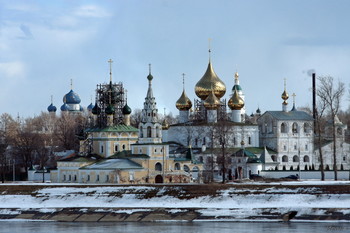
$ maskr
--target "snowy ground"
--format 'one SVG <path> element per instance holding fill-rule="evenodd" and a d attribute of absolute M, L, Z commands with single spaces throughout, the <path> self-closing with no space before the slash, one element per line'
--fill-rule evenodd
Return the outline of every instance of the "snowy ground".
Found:
<path fill-rule="evenodd" d="M 204 216 L 210 216 L 214 218 L 222 216 L 235 216 L 236 219 L 244 219 L 249 216 L 256 215 L 261 215 L 265 209 L 278 209 L 277 212 L 281 213 L 285 213 L 289 211 L 298 211 L 298 215 L 322 214 L 326 214 L 326 209 L 334 208 L 341 209 L 341 213 L 344 215 L 350 214 L 350 192 L 344 193 L 323 193 L 321 186 L 325 185 L 346 186 L 350 186 L 350 181 L 296 181 L 294 182 L 268 183 L 269 186 L 261 189 L 249 189 L 246 185 L 259 186 L 267 184 L 265 183 L 256 182 L 236 184 L 237 186 L 224 189 L 219 189 L 215 195 L 200 195 L 186 198 L 182 198 L 166 194 L 170 189 L 177 189 L 178 192 L 182 192 L 181 187 L 157 185 L 147 186 L 132 186 L 104 185 L 84 187 L 84 185 L 67 184 L 41 183 L 35 183 L 37 186 L 45 185 L 45 187 L 40 188 L 32 194 L 20 195 L 8 195 L 5 191 L 0 194 L 0 214 L 9 214 L 9 211 L 15 213 L 22 210 L 35 209 L 39 209 L 43 213 L 49 213 L 60 208 L 81 208 L 81 210 L 89 208 L 101 208 L 101 212 L 109 208 L 116 213 L 121 212 L 130 214 L 139 211 L 150 211 L 154 208 L 164 208 L 171 213 L 175 213 L 183 211 L 190 208 L 198 208 L 200 213 Z M 19 185 L 33 185 L 34 183 L 24 182 Z M 4 185 L 18 185 L 18 183 Z M 182 194 L 186 197 L 186 192 Z"/>

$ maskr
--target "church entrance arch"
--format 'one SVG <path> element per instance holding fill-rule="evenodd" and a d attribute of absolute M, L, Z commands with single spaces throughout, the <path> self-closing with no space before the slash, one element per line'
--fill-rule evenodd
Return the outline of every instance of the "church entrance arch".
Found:
<path fill-rule="evenodd" d="M 157 175 L 155 178 L 155 183 L 163 183 L 163 179 L 162 175 Z"/>

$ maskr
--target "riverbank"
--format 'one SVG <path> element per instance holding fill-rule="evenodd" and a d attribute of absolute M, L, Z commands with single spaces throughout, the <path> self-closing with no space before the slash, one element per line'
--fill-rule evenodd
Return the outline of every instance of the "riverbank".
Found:
<path fill-rule="evenodd" d="M 0 219 L 22 219 L 64 221 L 72 222 L 77 221 L 143 221 L 147 222 L 152 221 L 297 221 L 350 221 L 350 182 L 300 182 L 260 183 L 252 183 L 200 185 L 135 185 L 131 186 L 111 185 L 35 184 L 0 184 Z"/>

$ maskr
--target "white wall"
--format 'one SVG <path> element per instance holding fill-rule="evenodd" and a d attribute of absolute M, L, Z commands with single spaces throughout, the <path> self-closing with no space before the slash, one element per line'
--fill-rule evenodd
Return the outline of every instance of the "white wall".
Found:
<path fill-rule="evenodd" d="M 260 171 L 260 175 L 267 178 L 277 178 L 286 177 L 290 175 L 294 175 L 298 174 L 299 176 L 299 171 L 295 170 L 291 171 L 285 170 L 287 171 L 265 171 Z M 321 172 L 319 171 L 301 171 L 300 174 L 300 178 L 303 179 L 321 179 Z M 338 171 L 338 180 L 349 180 L 350 175 L 350 171 L 349 170 L 345 170 L 343 171 Z M 334 171 L 325 171 L 325 179 L 334 179 Z"/>

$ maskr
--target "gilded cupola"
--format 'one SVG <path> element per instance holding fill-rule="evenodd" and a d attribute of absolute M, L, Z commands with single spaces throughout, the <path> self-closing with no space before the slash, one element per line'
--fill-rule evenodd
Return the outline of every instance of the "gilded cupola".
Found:
<path fill-rule="evenodd" d="M 216 95 L 214 93 L 213 88 L 210 93 L 206 99 L 205 99 L 204 103 L 204 107 L 208 110 L 213 110 L 217 109 L 220 105 L 220 101 Z"/>
<path fill-rule="evenodd" d="M 289 95 L 286 90 L 286 79 L 284 79 L 284 90 L 281 96 L 281 97 L 284 101 L 283 104 L 287 104 L 287 101 L 289 97 Z"/>
<path fill-rule="evenodd" d="M 184 73 L 183 75 L 183 91 L 180 97 L 177 101 L 176 104 L 176 108 L 181 111 L 187 110 L 191 109 L 192 105 L 192 102 L 191 101 L 187 96 L 185 92 L 184 83 Z"/>
<path fill-rule="evenodd" d="M 231 110 L 241 110 L 244 106 L 244 100 L 240 97 L 239 97 L 237 89 L 235 88 L 234 92 L 231 98 L 230 98 L 228 102 L 228 106 L 229 106 Z"/>
<path fill-rule="evenodd" d="M 220 98 L 224 96 L 226 91 L 226 87 L 223 81 L 218 77 L 213 68 L 211 62 L 209 58 L 209 63 L 206 71 L 202 78 L 198 81 L 195 87 L 195 92 L 198 97 L 203 100 L 207 99 L 207 98 L 211 92 L 212 88 L 214 92 L 214 93 L 217 98 Z"/>

